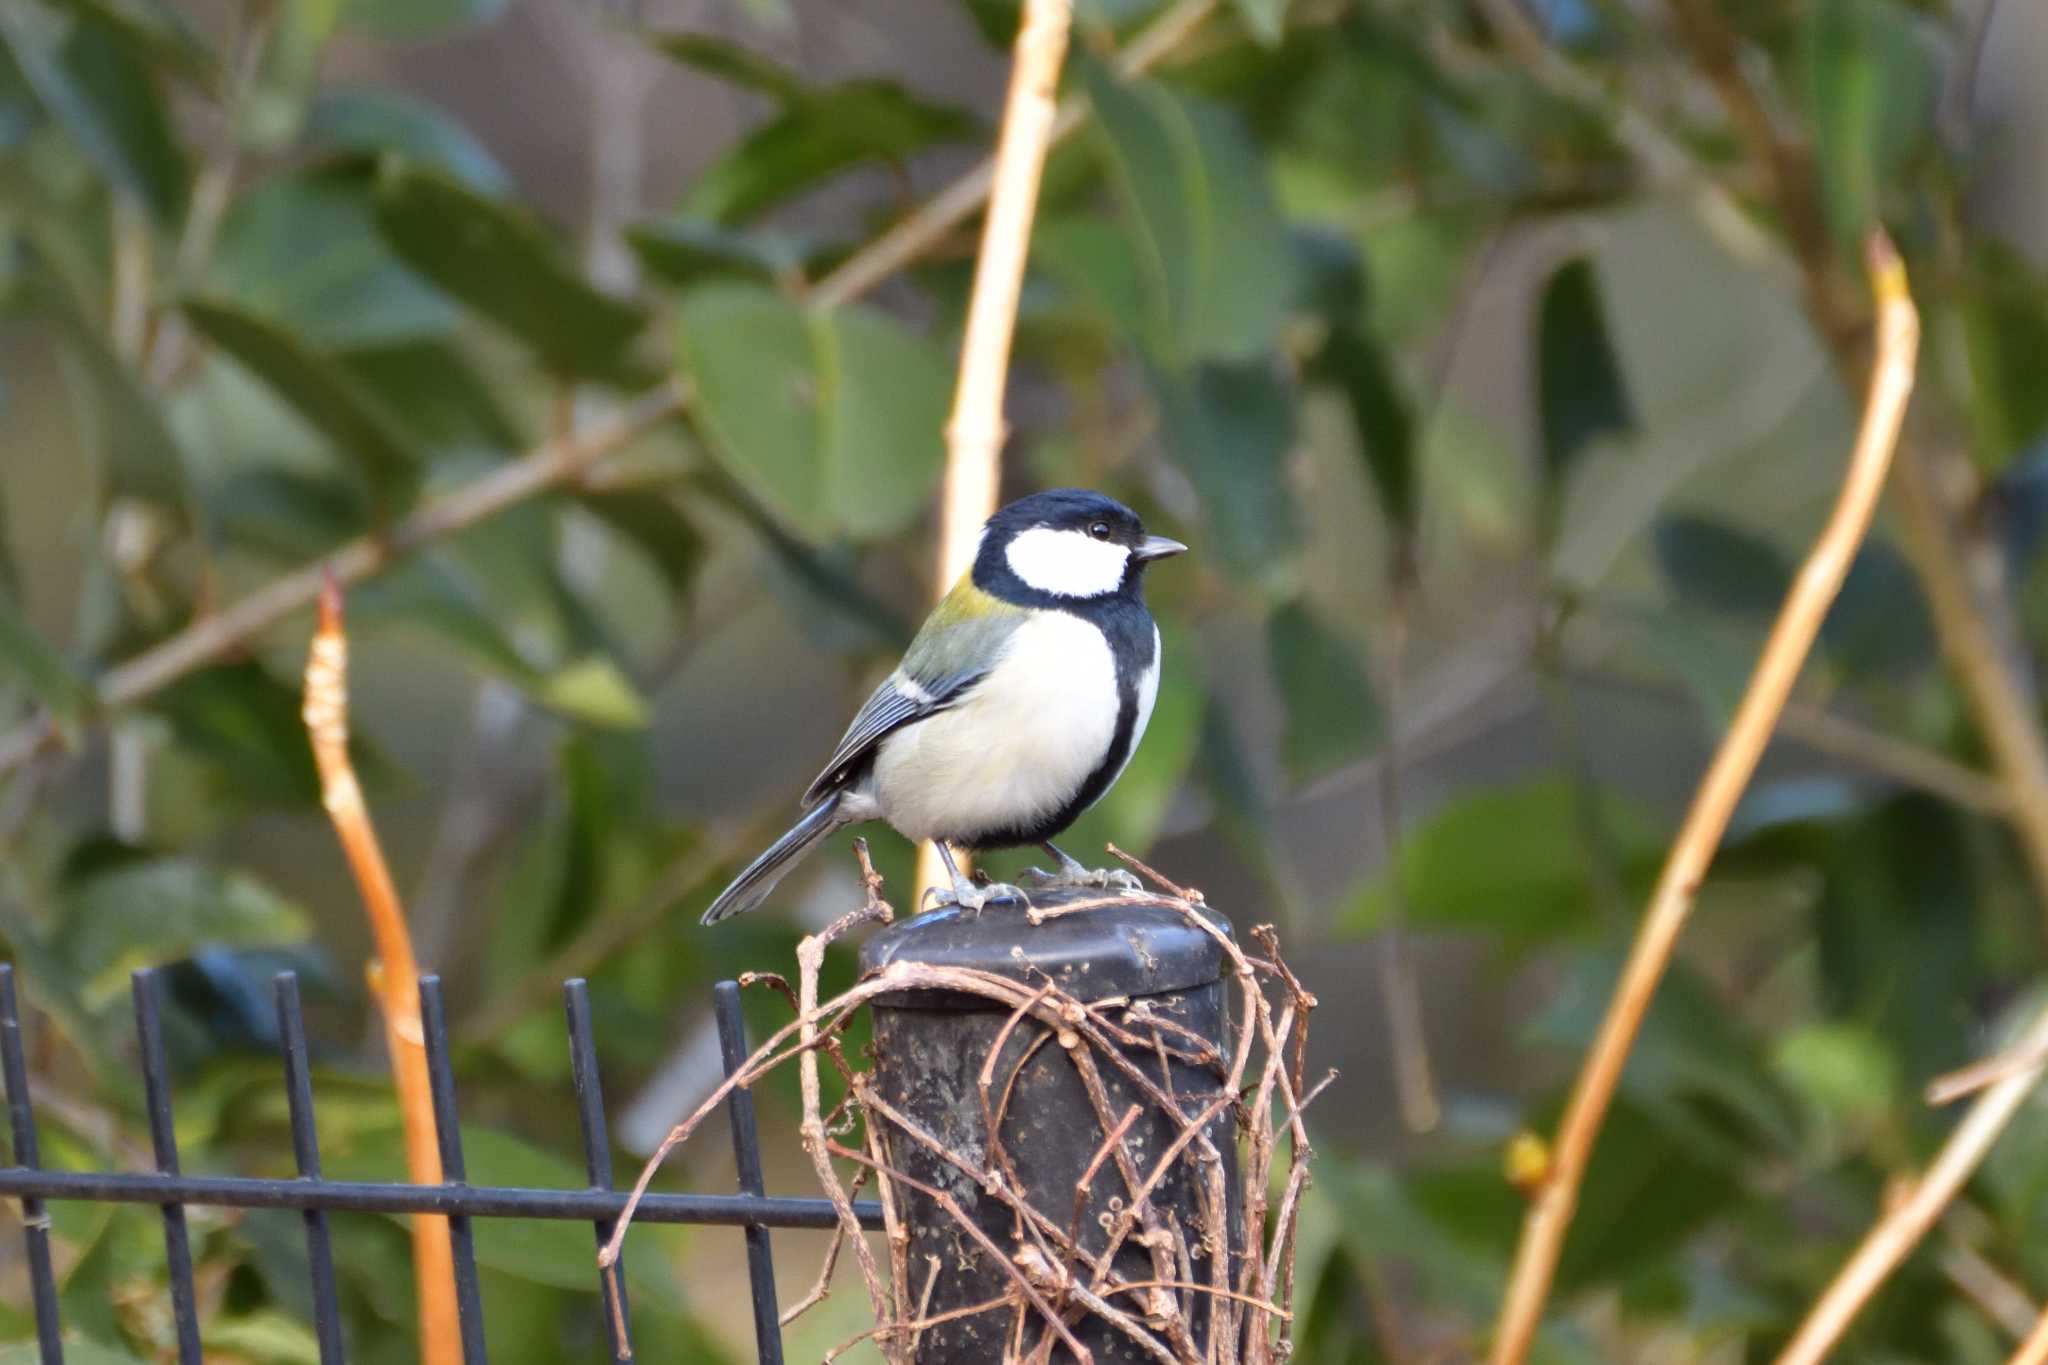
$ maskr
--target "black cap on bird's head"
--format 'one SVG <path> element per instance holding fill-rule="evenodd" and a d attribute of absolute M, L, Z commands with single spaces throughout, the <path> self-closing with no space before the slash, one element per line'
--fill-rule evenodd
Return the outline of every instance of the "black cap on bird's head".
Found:
<path fill-rule="evenodd" d="M 984 526 L 973 569 L 974 582 L 984 590 L 1009 600 L 1068 601 L 1137 592 L 1144 569 L 1150 561 L 1184 552 L 1187 546 L 1168 538 L 1148 535 L 1136 513 L 1119 501 L 1089 490 L 1068 488 L 1037 493 L 1008 504 L 993 515 Z"/>

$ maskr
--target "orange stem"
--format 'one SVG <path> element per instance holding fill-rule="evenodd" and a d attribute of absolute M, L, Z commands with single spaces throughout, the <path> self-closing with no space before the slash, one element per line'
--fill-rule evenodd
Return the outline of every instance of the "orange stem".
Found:
<path fill-rule="evenodd" d="M 363 900 L 376 955 L 366 966 L 366 978 L 382 1015 L 400 1111 L 409 1178 L 417 1185 L 439 1185 L 442 1175 L 419 1008 L 419 973 L 402 907 L 368 812 L 349 756 L 346 678 L 347 656 L 340 585 L 331 575 L 320 593 L 318 624 L 306 667 L 303 712 L 321 782 L 323 804 L 335 828 Z M 448 1224 L 444 1216 L 420 1214 L 411 1218 L 422 1365 L 461 1365 L 462 1359 Z"/>

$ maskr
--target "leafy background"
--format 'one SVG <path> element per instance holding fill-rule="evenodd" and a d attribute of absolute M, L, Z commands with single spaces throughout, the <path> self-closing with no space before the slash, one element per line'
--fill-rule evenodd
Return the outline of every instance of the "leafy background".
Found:
<path fill-rule="evenodd" d="M 1016 5 L 1001 0 L 755 0 L 740 6 L 429 0 L 14 0 L 0 9 L 0 715 L 60 740 L 0 785 L 0 937 L 32 1004 L 45 1152 L 69 1167 L 144 1162 L 124 984 L 136 965 L 169 967 L 180 1136 L 189 1170 L 288 1170 L 266 982 L 292 965 L 314 991 L 329 1169 L 392 1179 L 403 1161 L 363 986 L 361 914 L 321 813 L 295 705 L 304 613 L 117 709 L 97 703 L 108 669 L 299 565 L 390 527 L 679 372 L 689 408 L 563 486 L 406 554 L 351 595 L 360 758 L 427 960 L 450 979 L 473 1179 L 580 1185 L 565 1079 L 557 982 L 589 972 L 622 1158 L 645 1149 L 714 1075 L 707 984 L 787 958 L 795 936 L 856 894 L 844 855 L 817 858 L 772 911 L 701 934 L 694 917 L 737 860 L 780 827 L 819 753 L 918 618 L 972 230 L 944 234 L 866 300 L 820 307 L 813 286 L 987 149 Z M 1239 0 L 1216 7 L 1147 79 L 1122 80 L 1113 55 L 1162 5 L 1084 0 L 1068 85 L 1094 112 L 1051 162 L 1021 323 L 1007 486 L 1100 485 L 1198 549 L 1153 577 L 1169 662 L 1156 718 L 1134 767 L 1073 841 L 1144 849 L 1245 923 L 1278 920 L 1324 1001 L 1319 1062 L 1346 1072 L 1313 1124 L 1325 1154 L 1303 1244 L 1302 1359 L 1337 1363 L 1459 1358 L 1491 1319 L 1521 1206 L 1501 1163 L 1510 1136 L 1552 1121 L 1664 843 L 1843 464 L 1866 314 L 1853 246 L 1875 217 L 1902 243 L 1928 327 L 1913 443 L 1938 454 L 2023 680 L 2048 623 L 2038 563 L 2048 466 L 2048 183 L 2038 170 L 2048 26 L 2030 6 L 1855 0 L 1708 6 L 1696 0 Z M 1860 558 L 1639 1047 L 1595 1162 L 1540 1352 L 1547 1361 L 1763 1360 L 1949 1120 L 1919 1099 L 1928 1078 L 1989 1051 L 2037 993 L 2043 919 L 1903 542 L 1884 525 Z M 2048 1290 L 2048 1112 L 2035 1105 L 1857 1330 L 1855 1360 L 1997 1361 Z M 207 1343 L 224 1360 L 313 1360 L 295 1219 L 195 1212 Z M 163 1359 L 171 1339 L 153 1214 L 70 1205 L 55 1209 L 67 1326 L 106 1360 Z M 553 1362 L 601 1350 L 587 1228 L 490 1223 L 479 1231 L 494 1358 Z M 707 1230 L 636 1233 L 635 1310 L 649 1357 L 744 1359 L 735 1239 Z M 336 1220 L 354 1359 L 411 1359 L 401 1225 Z M 1397 919 L 1418 985 L 1441 1113 L 1425 1132 L 1401 1122 L 1381 973 Z M 791 1337 L 798 1360 L 857 1330 L 859 1296 L 841 1293 Z M 0 1237 L 0 1337 L 28 1339 L 15 1239 Z M 784 1094 L 766 1094 L 774 1184 L 802 1189 Z M 731 1171 L 712 1141 L 677 1160 L 672 1187 L 726 1188 Z M 778 1233 L 785 1300 L 808 1284 L 816 1244 Z M 1790 154 L 1766 157 L 1731 90 L 1741 86 Z M 878 852 L 900 893 L 909 851 L 885 836 Z"/>

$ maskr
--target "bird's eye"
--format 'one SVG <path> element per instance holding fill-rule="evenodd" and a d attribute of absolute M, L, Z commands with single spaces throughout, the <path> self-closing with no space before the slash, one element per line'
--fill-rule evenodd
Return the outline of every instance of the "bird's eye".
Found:
<path fill-rule="evenodd" d="M 1091 536 L 1099 540 L 1106 540 L 1110 538 L 1112 528 L 1107 522 L 1097 521 L 1088 528 Z"/>

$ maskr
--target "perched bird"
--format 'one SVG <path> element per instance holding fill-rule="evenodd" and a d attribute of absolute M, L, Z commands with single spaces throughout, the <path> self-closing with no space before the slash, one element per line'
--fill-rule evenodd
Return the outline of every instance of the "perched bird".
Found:
<path fill-rule="evenodd" d="M 1144 732 L 1157 695 L 1160 637 L 1141 595 L 1144 570 L 1153 561 L 1186 551 L 1180 542 L 1147 534 L 1135 512 L 1092 490 L 1062 489 L 1027 496 L 999 510 L 982 528 L 972 565 L 927 618 L 895 671 L 871 695 L 802 799 L 805 815 L 737 876 L 704 913 L 706 925 L 759 906 L 794 860 L 841 827 L 880 818 L 911 840 L 935 839 L 953 886 L 940 900 L 978 911 L 987 901 L 1025 899 L 1015 885 L 978 885 L 960 874 L 948 845 L 975 851 L 1040 844 L 1057 861 L 1058 873 L 1032 872 L 1042 885 L 1122 885 L 1128 874 L 1089 870 L 1050 843 L 1116 782 Z"/>

